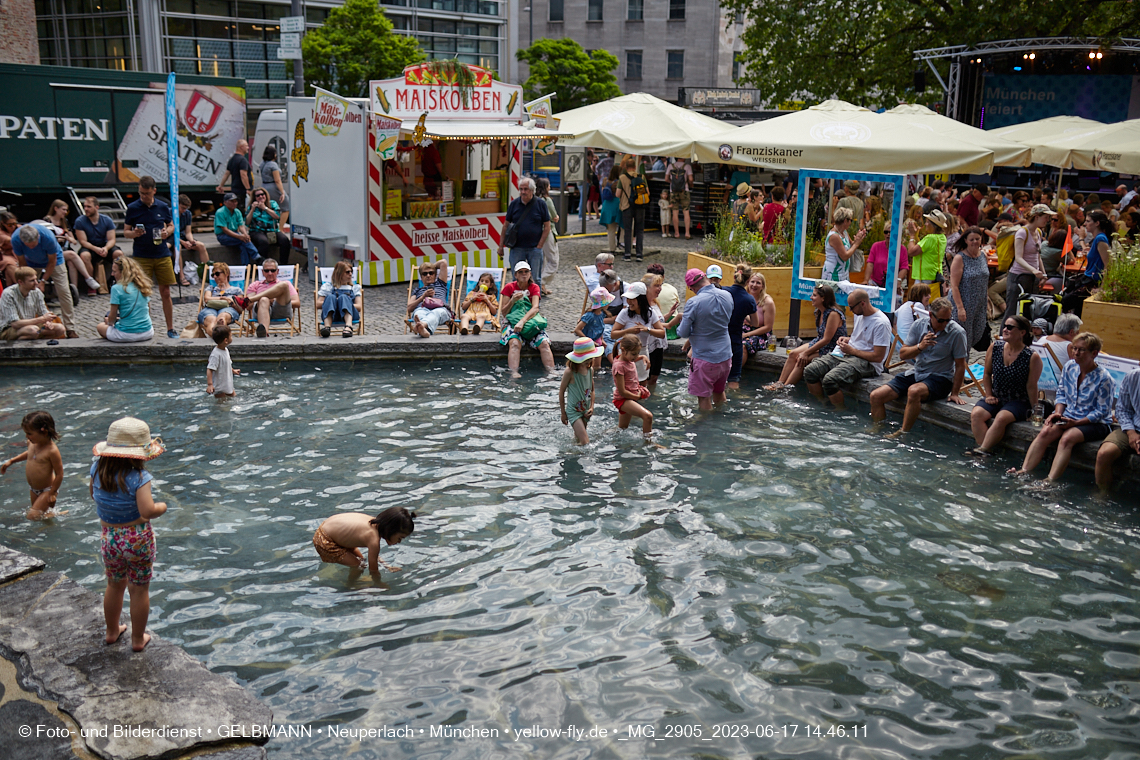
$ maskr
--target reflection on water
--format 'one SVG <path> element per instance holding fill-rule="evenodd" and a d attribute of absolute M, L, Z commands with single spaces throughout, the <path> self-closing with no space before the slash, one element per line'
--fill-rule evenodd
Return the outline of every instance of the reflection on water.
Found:
<path fill-rule="evenodd" d="M 27 497 L 20 466 L 0 482 L 5 543 L 38 556 L 99 592 L 98 521 L 85 484 L 90 448 L 124 412 L 143 417 L 165 439 L 169 453 L 149 465 L 171 510 L 155 523 L 160 553 L 152 595 L 152 627 L 219 672 L 231 673 L 270 704 L 279 723 L 312 725 L 312 738 L 274 739 L 272 758 L 349 757 L 843 757 L 1126 757 L 1137 743 L 1140 550 L 1135 503 L 1093 501 L 1085 476 L 1042 499 L 1018 492 L 1000 473 L 1002 460 L 987 466 L 961 459 L 964 438 L 920 426 L 908 444 L 886 443 L 865 431 L 865 413 L 820 413 L 802 397 L 760 394 L 754 381 L 722 414 L 700 417 L 684 393 L 683 372 L 668 368 L 651 407 L 664 450 L 646 448 L 637 432 L 619 433 L 603 375 L 590 447 L 578 449 L 558 420 L 557 378 L 512 384 L 486 361 L 450 364 L 250 365 L 230 405 L 206 397 L 199 367 L 43 370 L 29 387 L 22 373 L 4 371 L 0 426 L 6 443 L 20 439 L 18 420 L 31 408 L 49 408 L 62 431 L 66 479 L 59 506 L 72 512 L 49 527 L 22 520 Z M 309 540 L 318 523 L 336 510 L 377 511 L 401 504 L 421 513 L 414 536 L 381 557 L 404 571 L 384 576 L 384 586 L 346 585 L 346 568 L 319 564 Z M 412 727 L 411 739 L 359 738 L 341 731 Z M 498 739 L 431 736 L 439 728 L 498 730 Z M 595 735 L 525 736 L 572 726 Z"/>

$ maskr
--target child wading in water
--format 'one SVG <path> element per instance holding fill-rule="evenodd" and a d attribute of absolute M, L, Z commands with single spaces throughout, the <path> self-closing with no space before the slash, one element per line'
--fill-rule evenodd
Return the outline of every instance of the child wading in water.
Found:
<path fill-rule="evenodd" d="M 572 426 L 577 444 L 584 445 L 589 443 L 586 426 L 593 413 L 594 407 L 594 384 L 593 361 L 604 353 L 604 346 L 598 345 L 589 337 L 580 337 L 575 340 L 573 351 L 566 355 L 568 360 L 559 391 L 562 424 Z"/>
<path fill-rule="evenodd" d="M 146 631 L 150 608 L 149 591 L 157 544 L 149 521 L 167 512 L 167 504 L 153 501 L 151 486 L 152 477 L 144 463 L 162 454 L 165 450 L 160 438 L 151 438 L 148 425 L 141 420 L 127 417 L 111 423 L 106 441 L 96 444 L 93 451 L 97 458 L 91 468 L 90 492 L 95 502 L 102 529 L 101 556 L 107 578 L 104 605 L 107 644 L 115 644 L 127 626 L 120 623 L 125 591 L 130 595 L 131 641 L 133 651 L 141 652 L 152 638 Z"/>
<path fill-rule="evenodd" d="M 625 335 L 620 341 L 615 352 L 620 354 L 613 364 L 612 373 L 615 385 L 613 401 L 619 412 L 619 429 L 627 429 L 633 417 L 641 418 L 643 425 L 643 432 L 648 437 L 652 432 L 653 414 L 637 402 L 651 396 L 649 389 L 640 385 L 638 378 L 637 362 L 644 362 L 648 370 L 649 357 L 640 355 L 641 347 L 639 339 L 633 335 Z"/>
<path fill-rule="evenodd" d="M 207 368 L 207 392 L 219 399 L 236 395 L 233 381 L 233 377 L 240 374 L 240 370 L 233 369 L 227 346 L 232 343 L 231 331 L 228 325 L 216 324 L 213 329 L 211 336 L 216 345 L 209 357 Z"/>
<path fill-rule="evenodd" d="M 367 565 L 370 573 L 374 579 L 379 580 L 379 551 L 381 539 L 389 546 L 399 544 L 414 531 L 414 519 L 418 516 L 402 507 L 389 507 L 374 518 L 362 513 L 344 513 L 335 515 L 325 520 L 313 534 L 313 544 L 321 560 L 333 564 L 341 564 L 352 568 L 348 579 L 356 580 L 366 563 L 359 547 L 367 547 L 369 551 Z M 384 564 L 385 569 L 394 573 L 400 569 Z"/>
<path fill-rule="evenodd" d="M 48 412 L 39 411 L 29 413 L 23 418 L 21 426 L 25 433 L 28 443 L 27 451 L 5 462 L 0 468 L 0 475 L 4 474 L 12 464 L 26 460 L 25 474 L 30 490 L 30 507 L 25 516 L 31 520 L 42 520 L 57 516 L 52 510 L 63 481 L 63 471 L 61 455 L 55 443 L 59 438 L 52 416 Z"/>
<path fill-rule="evenodd" d="M 483 273 L 480 277 L 476 286 L 463 300 L 460 308 L 462 308 L 460 334 L 468 335 L 469 330 L 478 335 L 486 321 L 493 319 L 498 309 L 498 291 L 493 276 L 489 273 Z"/>

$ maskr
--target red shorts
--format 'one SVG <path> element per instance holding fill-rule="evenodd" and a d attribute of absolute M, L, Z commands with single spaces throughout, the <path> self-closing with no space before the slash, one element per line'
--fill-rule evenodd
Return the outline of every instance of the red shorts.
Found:
<path fill-rule="evenodd" d="M 621 410 L 623 406 L 629 399 L 624 397 L 616 398 L 612 401 L 616 409 Z"/>

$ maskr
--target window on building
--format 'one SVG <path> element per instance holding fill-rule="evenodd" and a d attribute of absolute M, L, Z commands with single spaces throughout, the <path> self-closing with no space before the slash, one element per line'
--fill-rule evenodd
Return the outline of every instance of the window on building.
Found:
<path fill-rule="evenodd" d="M 232 15 L 231 4 L 226 0 L 197 0 L 196 14 L 200 15 L 219 16 L 228 17 Z"/>
<path fill-rule="evenodd" d="M 685 20 L 685 0 L 669 0 L 669 20 Z"/>
<path fill-rule="evenodd" d="M 732 73 L 732 79 L 734 82 L 739 80 L 742 72 L 742 53 L 734 53 Z"/>
<path fill-rule="evenodd" d="M 556 22 L 560 22 L 564 21 L 564 7 L 563 0 L 549 0 L 549 21 Z"/>
<path fill-rule="evenodd" d="M 588 0 L 588 10 L 587 21 L 603 21 L 603 0 Z"/>
<path fill-rule="evenodd" d="M 672 51 L 667 51 L 667 68 L 666 79 L 684 79 L 684 50 L 674 50 Z"/>
<path fill-rule="evenodd" d="M 626 79 L 642 79 L 642 51 L 627 51 L 626 58 Z"/>
<path fill-rule="evenodd" d="M 643 20 L 644 14 L 644 0 L 628 0 L 628 6 L 627 19 L 633 21 L 639 21 Z"/>

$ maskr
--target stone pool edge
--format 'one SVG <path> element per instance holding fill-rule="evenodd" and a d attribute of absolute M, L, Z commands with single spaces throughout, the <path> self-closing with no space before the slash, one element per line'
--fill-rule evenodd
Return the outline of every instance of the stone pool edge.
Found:
<path fill-rule="evenodd" d="M 91 754 L 116 760 L 187 758 L 206 754 L 213 760 L 264 760 L 267 737 L 256 729 L 273 724 L 273 712 L 245 688 L 226 676 L 214 673 L 178 646 L 152 633 L 152 641 L 142 653 L 131 652 L 129 632 L 115 645 L 103 644 L 102 596 L 84 588 L 62 573 L 44 571 L 44 562 L 0 544 L 0 656 L 15 666 L 19 687 L 56 706 L 75 724 L 64 728 L 93 734 L 88 738 L 73 737 L 70 741 Z M 35 735 L 23 738 L 16 726 L 4 726 L 9 749 L 18 755 L 21 743 L 33 758 L 71 757 L 75 755 Z M 174 730 L 185 736 L 114 736 L 115 726 Z"/>

